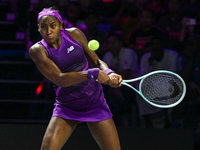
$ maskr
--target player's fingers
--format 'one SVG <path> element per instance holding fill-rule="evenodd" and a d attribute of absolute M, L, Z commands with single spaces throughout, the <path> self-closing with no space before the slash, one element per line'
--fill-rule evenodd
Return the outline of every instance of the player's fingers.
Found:
<path fill-rule="evenodd" d="M 118 78 L 117 79 L 114 75 L 111 79 L 112 81 L 113 87 L 116 87 L 114 88 L 119 87 L 119 83 Z"/>
<path fill-rule="evenodd" d="M 122 79 L 122 77 L 120 76 L 118 76 L 114 79 L 116 79 L 116 84 L 121 85 Z"/>
<path fill-rule="evenodd" d="M 100 83 L 106 84 L 109 84 L 110 80 L 109 78 L 105 79 Z"/>
<path fill-rule="evenodd" d="M 119 78 L 119 82 L 121 85 L 122 80 L 123 80 L 121 76 Z"/>
<path fill-rule="evenodd" d="M 100 69 L 99 73 L 98 80 L 101 84 L 108 84 L 110 81 L 110 77 L 102 71 Z"/>
<path fill-rule="evenodd" d="M 111 82 L 110 76 L 106 82 L 106 84 L 108 84 L 109 86 L 110 80 Z"/>

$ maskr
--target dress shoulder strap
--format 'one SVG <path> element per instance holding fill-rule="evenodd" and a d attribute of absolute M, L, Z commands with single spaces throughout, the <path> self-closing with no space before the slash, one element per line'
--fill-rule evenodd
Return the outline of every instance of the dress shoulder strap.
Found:
<path fill-rule="evenodd" d="M 72 38 L 70 36 L 66 30 L 64 29 L 61 30 L 61 35 L 68 41 L 69 41 L 75 45 L 81 48 L 82 49 L 81 45 L 80 45 Z"/>

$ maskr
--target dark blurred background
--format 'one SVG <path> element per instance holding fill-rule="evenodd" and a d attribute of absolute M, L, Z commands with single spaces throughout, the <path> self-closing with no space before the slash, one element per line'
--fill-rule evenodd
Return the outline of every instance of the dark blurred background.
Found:
<path fill-rule="evenodd" d="M 110 46 L 108 34 L 115 33 L 121 37 L 122 47 L 133 51 L 137 58 L 131 58 L 120 53 L 113 60 L 114 64 L 108 62 L 110 68 L 119 73 L 125 78 L 132 78 L 140 75 L 141 70 L 144 69 L 141 62 L 145 59 L 143 56 L 150 52 L 152 57 L 148 61 L 154 59 L 150 47 L 152 38 L 157 38 L 164 39 L 164 48 L 172 51 L 176 53 L 175 70 L 171 70 L 171 68 L 166 68 L 179 74 L 185 80 L 187 87 L 187 92 L 185 98 L 179 105 L 174 108 L 167 110 L 168 125 L 161 127 L 162 131 L 179 131 L 184 136 L 188 136 L 188 132 L 186 133 L 181 131 L 189 131 L 193 142 L 191 149 L 200 149 L 200 65 L 200 0 L 72 0 L 0 0 L 0 107 L 0 123 L 3 125 L 7 124 L 15 126 L 22 125 L 41 125 L 42 129 L 48 122 L 51 117 L 55 96 L 53 87 L 51 82 L 40 73 L 30 58 L 28 52 L 31 45 L 41 40 L 41 36 L 37 30 L 37 14 L 44 8 L 54 6 L 59 10 L 65 24 L 65 28 L 76 27 L 80 29 L 86 36 L 87 40 L 95 39 L 100 42 L 100 48 L 96 52 L 100 59 L 105 60 L 108 53 L 115 54 L 110 49 L 115 50 L 115 47 Z M 144 135 L 148 128 L 152 131 L 151 134 L 154 135 L 153 129 L 157 132 L 157 127 L 148 124 L 152 117 L 159 118 L 158 113 L 160 114 L 164 111 L 159 110 L 152 114 L 152 112 L 141 112 L 143 106 L 137 102 L 141 101 L 135 92 L 129 89 L 121 88 L 121 91 L 115 91 L 104 85 L 105 96 L 114 115 L 114 120 L 118 128 L 122 129 L 120 135 L 124 128 L 138 130 Z M 120 65 L 116 58 L 129 60 L 133 59 L 137 62 L 137 66 L 130 66 L 133 68 L 120 69 Z M 165 63 L 171 62 L 171 59 L 166 58 Z M 85 126 L 85 124 L 80 124 L 80 126 Z M 126 74 L 128 69 L 129 75 Z M 164 69 L 162 67 L 156 69 Z M 130 72 L 135 69 L 136 71 Z M 13 127 L 9 126 L 9 129 Z"/>

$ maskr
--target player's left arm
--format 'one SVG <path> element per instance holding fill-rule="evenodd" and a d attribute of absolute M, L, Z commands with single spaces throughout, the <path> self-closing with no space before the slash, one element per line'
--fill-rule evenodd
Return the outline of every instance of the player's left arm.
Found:
<path fill-rule="evenodd" d="M 100 68 L 100 73 L 101 75 L 98 79 L 98 82 L 99 80 L 101 84 L 101 80 L 99 78 L 103 78 L 108 75 L 105 73 L 104 72 L 108 67 L 106 63 L 99 59 L 99 58 L 95 52 L 90 50 L 88 46 L 88 41 L 86 37 L 85 36 L 82 31 L 77 28 L 73 28 L 69 29 L 66 29 L 72 38 L 82 46 L 84 50 L 86 56 L 89 62 L 92 66 L 92 67 L 99 68 Z M 119 75 L 114 73 L 110 73 L 109 76 L 111 81 L 107 83 L 111 86 L 114 87 L 122 86 L 121 85 L 122 77 Z"/>

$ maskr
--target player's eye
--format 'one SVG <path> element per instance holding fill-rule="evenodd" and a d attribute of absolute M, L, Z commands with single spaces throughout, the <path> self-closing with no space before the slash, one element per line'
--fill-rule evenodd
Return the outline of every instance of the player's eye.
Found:
<path fill-rule="evenodd" d="M 52 26 L 51 24 L 51 28 L 55 28 L 56 26 L 54 23 Z"/>
<path fill-rule="evenodd" d="M 44 29 L 46 28 L 46 26 L 42 25 L 41 24 L 41 28 Z"/>

